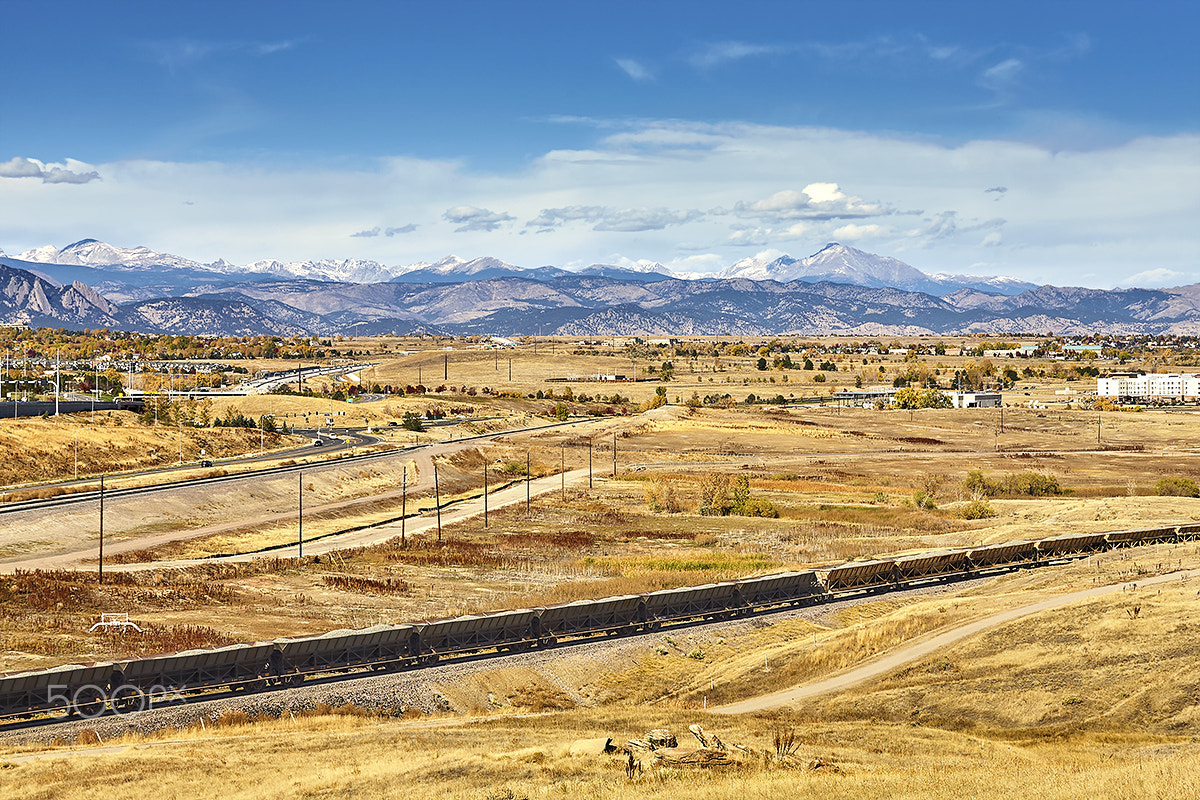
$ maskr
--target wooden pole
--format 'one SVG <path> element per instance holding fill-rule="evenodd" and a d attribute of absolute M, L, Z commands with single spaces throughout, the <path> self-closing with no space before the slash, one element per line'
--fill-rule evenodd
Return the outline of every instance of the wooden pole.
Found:
<path fill-rule="evenodd" d="M 487 529 L 488 525 L 488 474 L 486 458 L 485 459 L 483 472 L 484 476 L 483 509 L 484 509 L 484 528 Z"/>
<path fill-rule="evenodd" d="M 527 450 L 526 463 L 526 506 L 527 516 L 531 513 L 530 505 L 530 481 L 531 477 L 530 472 L 530 457 Z"/>
<path fill-rule="evenodd" d="M 406 521 L 407 465 L 403 465 L 402 490 L 402 534 L 401 538 L 402 542 L 402 548 L 406 543 Z"/>
<path fill-rule="evenodd" d="M 433 467 L 435 482 L 435 501 L 437 520 L 438 542 L 442 542 L 442 529 L 440 501 L 440 490 L 439 485 L 438 472 L 436 464 L 436 460 L 433 460 Z"/>
<path fill-rule="evenodd" d="M 99 511 L 99 556 L 98 583 L 103 585 L 103 538 L 104 530 L 103 526 L 104 520 L 104 475 L 100 475 L 100 482 Z"/>
<path fill-rule="evenodd" d="M 593 458 L 592 460 L 593 452 L 592 441 L 589 437 L 588 446 L 589 481 L 589 489 L 593 489 L 593 476 L 592 472 L 593 466 Z"/>
<path fill-rule="evenodd" d="M 561 494 L 562 500 L 565 501 L 565 444 L 560 445 L 560 472 Z"/>
<path fill-rule="evenodd" d="M 301 470 L 298 474 L 298 558 L 303 559 L 303 474 Z"/>

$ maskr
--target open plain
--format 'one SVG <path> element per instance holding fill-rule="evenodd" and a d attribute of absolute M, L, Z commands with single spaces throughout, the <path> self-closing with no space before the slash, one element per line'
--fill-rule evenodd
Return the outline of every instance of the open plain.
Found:
<path fill-rule="evenodd" d="M 1196 409 L 1095 410 L 1070 362 L 1025 359 L 1002 408 L 885 410 L 834 403 L 830 392 L 923 370 L 943 377 L 979 367 L 971 356 L 838 355 L 838 370 L 759 369 L 757 347 L 732 355 L 620 355 L 560 340 L 489 352 L 366 338 L 351 342 L 374 366 L 367 383 L 427 385 L 429 392 L 354 403 L 289 394 L 219 400 L 251 418 L 269 412 L 301 430 L 326 418 L 379 440 L 352 452 L 369 460 L 310 458 L 305 436 L 144 424 L 128 413 L 0 422 L 0 436 L 46 443 L 57 458 L 10 464 L 9 496 L 54 496 L 74 477 L 73 442 L 86 454 L 79 477 L 132 486 L 164 479 L 119 474 L 144 450 L 187 462 L 156 492 L 114 497 L 105 507 L 105 583 L 97 582 L 98 502 L 0 513 L 0 671 L 11 671 L 654 590 L 892 554 L 1200 521 L 1200 498 L 1160 494 L 1164 482 L 1200 474 Z M 19 797 L 173 796 L 388 797 L 402 791 L 457 798 L 586 797 L 943 797 L 1014 795 L 1036 798 L 1191 796 L 1200 792 L 1200 600 L 1200 549 L 1193 543 L 1108 551 L 1062 565 L 605 642 L 154 712 L 133 722 L 102 719 L 3 734 L 0 780 Z M 664 727 L 685 738 L 692 723 L 720 737 L 736 756 L 727 767 L 698 768 L 642 759 L 641 770 L 627 775 L 625 756 L 572 753 L 576 740 L 612 737 L 618 746 Z M 845 674 L 917 643 L 977 622 L 980 630 L 880 674 L 780 706 L 735 716 L 709 710 Z M 1116 591 L 1002 621 L 997 615 L 1072 592 L 1109 585 Z M 101 612 L 128 612 L 144 633 L 88 633 Z M 713 513 L 713 492 L 741 493 L 739 513 Z M 618 371 L 639 375 L 636 383 L 556 380 Z M 233 458 L 277 450 L 276 474 Z M 430 421 L 420 433 L 400 426 L 407 411 Z M 194 481 L 218 472 L 244 477 L 209 485 Z M 201 448 L 217 457 L 211 471 L 195 466 Z M 305 556 L 295 548 L 302 495 Z"/>

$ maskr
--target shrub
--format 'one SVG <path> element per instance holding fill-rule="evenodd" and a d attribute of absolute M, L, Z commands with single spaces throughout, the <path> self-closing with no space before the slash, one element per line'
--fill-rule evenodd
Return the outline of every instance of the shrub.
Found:
<path fill-rule="evenodd" d="M 510 460 L 503 465 L 501 471 L 506 474 L 516 476 L 522 476 L 527 474 L 526 464 L 524 462 L 516 460 Z"/>
<path fill-rule="evenodd" d="M 744 502 L 734 508 L 732 513 L 742 516 L 770 518 L 778 518 L 779 514 L 776 506 L 769 500 L 762 498 L 747 498 Z"/>
<path fill-rule="evenodd" d="M 1200 488 L 1195 481 L 1177 476 L 1160 479 L 1154 486 L 1155 494 L 1161 496 L 1200 497 Z"/>
<path fill-rule="evenodd" d="M 1062 493 L 1062 489 L 1058 482 L 1056 477 L 1049 473 L 1043 474 L 1029 471 L 1007 475 L 1004 480 L 1004 487 L 1007 493 L 1015 495 L 1038 496 L 1058 495 Z"/>
<path fill-rule="evenodd" d="M 919 489 L 913 492 L 913 502 L 917 508 L 932 510 L 936 509 L 936 503 L 932 494 L 922 489 Z"/>
<path fill-rule="evenodd" d="M 677 513 L 683 510 L 682 505 L 675 493 L 673 485 L 668 481 L 660 477 L 647 482 L 645 489 L 645 495 L 648 507 L 655 512 Z"/>
<path fill-rule="evenodd" d="M 972 500 L 962 507 L 960 511 L 960 517 L 964 519 L 971 520 L 981 519 L 995 517 L 997 513 L 984 498 L 978 498 Z"/>
<path fill-rule="evenodd" d="M 730 482 L 728 476 L 718 473 L 708 473 L 701 481 L 698 511 L 703 516 L 724 516 L 732 509 L 733 503 L 730 497 Z"/>

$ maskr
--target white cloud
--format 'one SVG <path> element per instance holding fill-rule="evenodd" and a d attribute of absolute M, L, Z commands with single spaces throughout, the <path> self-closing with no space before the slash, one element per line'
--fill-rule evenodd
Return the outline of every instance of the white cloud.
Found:
<path fill-rule="evenodd" d="M 980 84 L 989 89 L 997 91 L 1007 89 L 1013 85 L 1026 67 L 1021 60 L 1014 58 L 1009 58 L 992 66 L 984 71 L 980 77 Z"/>
<path fill-rule="evenodd" d="M 824 220 L 876 216 L 894 213 L 881 204 L 864 203 L 859 197 L 847 197 L 836 183 L 810 183 L 802 191 L 790 190 L 779 191 L 764 199 L 750 203 L 740 201 L 733 207 L 736 216 L 772 221 L 799 219 Z"/>
<path fill-rule="evenodd" d="M 1117 286 L 1148 288 L 1165 288 L 1189 284 L 1196 281 L 1198 276 L 1194 273 L 1190 274 L 1168 269 L 1160 268 L 1144 271 L 1131 275 L 1117 283 Z"/>
<path fill-rule="evenodd" d="M 259 41 L 209 40 L 178 38 L 179 39 L 147 42 L 144 46 L 144 50 L 153 61 L 173 72 L 219 56 L 246 55 L 257 57 L 269 56 L 292 49 L 300 44 L 302 40 Z"/>
<path fill-rule="evenodd" d="M 515 217 L 503 212 L 494 212 L 487 209 L 470 206 L 456 206 L 444 212 L 443 219 L 460 226 L 454 229 L 456 233 L 476 231 L 495 231 L 502 223 L 515 220 Z"/>
<path fill-rule="evenodd" d="M 83 184 L 100 179 L 99 173 L 89 169 L 82 163 L 69 158 L 66 165 L 46 164 L 35 159 L 15 157 L 6 162 L 0 163 L 0 178 L 23 178 L 30 177 L 41 178 L 43 183 L 54 184 Z"/>
<path fill-rule="evenodd" d="M 688 57 L 688 62 L 694 67 L 704 69 L 715 67 L 726 63 L 740 60 L 750 57 L 769 55 L 786 52 L 793 48 L 785 45 L 758 44 L 736 41 L 709 43 Z"/>
<path fill-rule="evenodd" d="M 536 228 L 541 233 L 549 232 L 571 221 L 582 221 L 594 223 L 593 230 L 602 231 L 636 232 L 658 230 L 696 220 L 704 216 L 699 210 L 675 211 L 667 209 L 615 209 L 598 206 L 572 206 L 562 208 L 542 209 L 534 219 L 526 223 L 526 227 Z"/>
<path fill-rule="evenodd" d="M 857 241 L 865 239 L 869 239 L 878 238 L 884 234 L 886 229 L 880 225 L 872 224 L 863 225 L 851 223 L 837 228 L 833 232 L 833 238 L 838 241 Z"/>
<path fill-rule="evenodd" d="M 628 58 L 617 58 L 613 60 L 621 70 L 625 72 L 627 76 L 636 81 L 643 82 L 652 80 L 654 76 L 650 70 L 640 62 L 634 59 Z"/>
<path fill-rule="evenodd" d="M 0 219 L 5 220 L 3 248 L 10 253 L 92 237 L 122 246 L 142 245 L 207 263 L 220 258 L 243 264 L 262 259 L 370 258 L 390 265 L 436 260 L 452 252 L 465 256 L 491 255 L 522 266 L 603 262 L 616 255 L 668 264 L 704 255 L 727 266 L 752 253 L 773 247 L 799 257 L 815 252 L 849 224 L 870 243 L 863 249 L 900 258 L 927 272 L 963 273 L 973 263 L 986 262 L 990 270 L 1037 282 L 1111 284 L 1128 276 L 1132 264 L 1191 275 L 1200 243 L 1195 221 L 1200 215 L 1200 136 L 1145 138 L 1086 152 L 999 141 L 969 142 L 959 146 L 831 129 L 656 121 L 625 124 L 587 149 L 550 151 L 517 169 L 483 171 L 454 160 L 390 158 L 360 169 L 142 161 L 58 165 L 71 172 L 104 175 L 80 192 L 36 180 L 48 167 L 28 158 L 0 162 L 0 173 L 36 179 L 0 178 Z M 994 200 L 1001 181 L 1005 187 L 1002 220 Z M 897 209 L 929 208 L 916 222 Z M 381 235 L 350 237 L 351 232 L 373 231 L 378 219 Z M 387 219 L 405 223 L 389 229 Z"/>

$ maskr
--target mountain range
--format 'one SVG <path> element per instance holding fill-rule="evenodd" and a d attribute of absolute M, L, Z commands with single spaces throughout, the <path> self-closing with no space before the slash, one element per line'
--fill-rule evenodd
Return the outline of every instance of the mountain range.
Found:
<path fill-rule="evenodd" d="M 801 260 L 786 255 L 744 259 L 715 276 L 684 278 L 657 264 L 641 267 L 597 265 L 574 271 L 552 266 L 524 268 L 489 257 L 466 260 L 451 256 L 434 263 L 392 267 L 362 260 L 289 262 L 261 261 L 239 267 L 222 260 L 205 264 L 143 248 L 118 248 L 89 238 L 63 249 L 39 248 L 15 258 L 0 255 L 0 321 L 47 326 L 216 335 L 373 333 L 528 334 L 588 336 L 617 334 L 698 335 L 848 334 L 864 336 L 971 333 L 1200 333 L 1200 285 L 1160 290 L 1107 290 L 1032 285 L 1010 278 L 927 274 L 903 262 L 834 243 Z"/>

